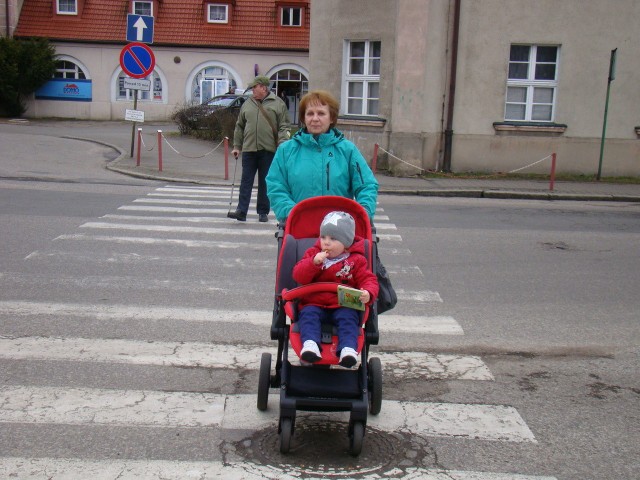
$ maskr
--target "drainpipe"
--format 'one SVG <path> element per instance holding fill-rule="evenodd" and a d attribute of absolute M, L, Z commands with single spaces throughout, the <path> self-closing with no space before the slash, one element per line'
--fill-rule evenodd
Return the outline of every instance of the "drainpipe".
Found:
<path fill-rule="evenodd" d="M 443 166 L 442 168 L 444 172 L 451 172 L 451 167 L 452 145 L 453 131 L 452 127 L 453 123 L 453 115 L 455 100 L 455 95 L 457 68 L 458 44 L 460 14 L 461 0 L 455 0 L 452 46 L 451 66 L 449 91 L 447 111 L 447 119 L 445 132 Z"/>
<path fill-rule="evenodd" d="M 6 36 L 7 38 L 11 38 L 10 31 L 10 15 L 9 4 L 10 0 L 5 0 L 5 7 L 6 27 Z"/>

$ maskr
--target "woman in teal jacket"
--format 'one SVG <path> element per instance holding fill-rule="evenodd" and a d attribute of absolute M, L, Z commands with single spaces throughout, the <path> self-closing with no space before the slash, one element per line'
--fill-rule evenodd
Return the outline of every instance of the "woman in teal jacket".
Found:
<path fill-rule="evenodd" d="M 301 100 L 299 107 L 299 118 L 304 127 L 289 140 L 278 147 L 266 179 L 268 196 L 273 210 L 279 222 L 284 222 L 295 204 L 307 198 L 328 195 L 342 196 L 353 199 L 363 206 L 373 223 L 377 199 L 378 183 L 366 161 L 355 145 L 351 142 L 335 127 L 339 109 L 339 103 L 329 92 L 318 90 L 307 93 Z"/>

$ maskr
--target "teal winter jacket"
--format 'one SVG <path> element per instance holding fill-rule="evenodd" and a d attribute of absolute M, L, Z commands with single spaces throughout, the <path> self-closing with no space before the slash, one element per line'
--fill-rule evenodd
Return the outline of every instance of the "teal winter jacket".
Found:
<path fill-rule="evenodd" d="M 363 156 L 355 145 L 344 137 L 338 129 L 332 128 L 326 133 L 315 137 L 302 128 L 289 140 L 278 147 L 266 178 L 268 198 L 278 221 L 283 222 L 295 204 L 307 198 L 328 195 L 340 196 L 353 199 L 363 206 L 372 222 L 375 213 L 378 189 L 378 182 Z"/>

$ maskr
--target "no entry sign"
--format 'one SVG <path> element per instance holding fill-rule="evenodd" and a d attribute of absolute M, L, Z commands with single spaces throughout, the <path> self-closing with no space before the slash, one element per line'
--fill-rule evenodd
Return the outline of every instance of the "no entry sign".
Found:
<path fill-rule="evenodd" d="M 143 78 L 152 73 L 155 67 L 155 57 L 150 47 L 142 43 L 134 42 L 125 46 L 122 50 L 120 56 L 120 63 L 121 67 L 126 74 L 133 78 Z"/>

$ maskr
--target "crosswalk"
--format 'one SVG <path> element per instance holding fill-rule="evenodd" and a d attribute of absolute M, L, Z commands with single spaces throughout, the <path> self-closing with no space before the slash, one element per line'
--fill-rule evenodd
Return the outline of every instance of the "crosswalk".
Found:
<path fill-rule="evenodd" d="M 246 224 L 225 218 L 230 204 L 230 187 L 166 185 L 53 239 L 47 246 L 26 256 L 21 271 L 0 272 L 0 321 L 0 362 L 19 370 L 54 365 L 89 373 L 77 376 L 30 374 L 26 383 L 16 375 L 0 386 L 0 425 L 38 437 L 40 432 L 84 432 L 89 439 L 103 431 L 126 451 L 138 447 L 126 444 L 137 435 L 165 437 L 165 455 L 99 456 L 88 446 L 86 456 L 71 456 L 36 444 L 31 455 L 13 449 L 0 455 L 1 477 L 26 479 L 57 478 L 217 478 L 223 479 L 363 478 L 489 480 L 555 480 L 551 477 L 522 474 L 443 469 L 436 465 L 381 462 L 379 471 L 372 465 L 335 466 L 328 471 L 292 465 L 292 460 L 273 452 L 274 462 L 242 457 L 235 447 L 231 456 L 227 449 L 231 438 L 250 439 L 276 431 L 278 395 L 274 390 L 265 413 L 255 409 L 257 376 L 261 352 L 276 354 L 276 343 L 269 340 L 276 252 L 275 221 L 260 224 L 250 211 Z M 486 441 L 535 446 L 537 439 L 516 408 L 507 405 L 439 403 L 384 398 L 381 415 L 369 417 L 363 455 L 372 436 L 397 441 L 398 436 Z M 424 276 L 419 268 L 403 265 L 397 259 L 412 256 L 391 220 L 380 206 L 376 218 L 381 254 L 390 273 L 395 276 L 400 307 L 381 316 L 380 335 L 407 335 L 431 338 L 466 335 L 462 326 L 452 316 L 419 314 L 428 305 L 447 305 L 438 292 L 414 289 Z M 381 359 L 386 382 L 437 381 L 494 382 L 493 374 L 480 356 L 381 348 L 371 353 Z M 208 373 L 210 383 L 185 390 L 152 381 L 159 369 Z M 212 446 L 208 452 L 170 453 L 179 447 L 163 434 L 213 436 L 225 448 Z M 152 377 L 139 389 L 132 372 L 143 372 Z M 313 422 L 317 414 L 300 412 L 298 423 Z M 346 425 L 347 415 L 336 412 L 330 421 Z M 105 376 L 98 383 L 83 380 L 95 372 Z"/>

